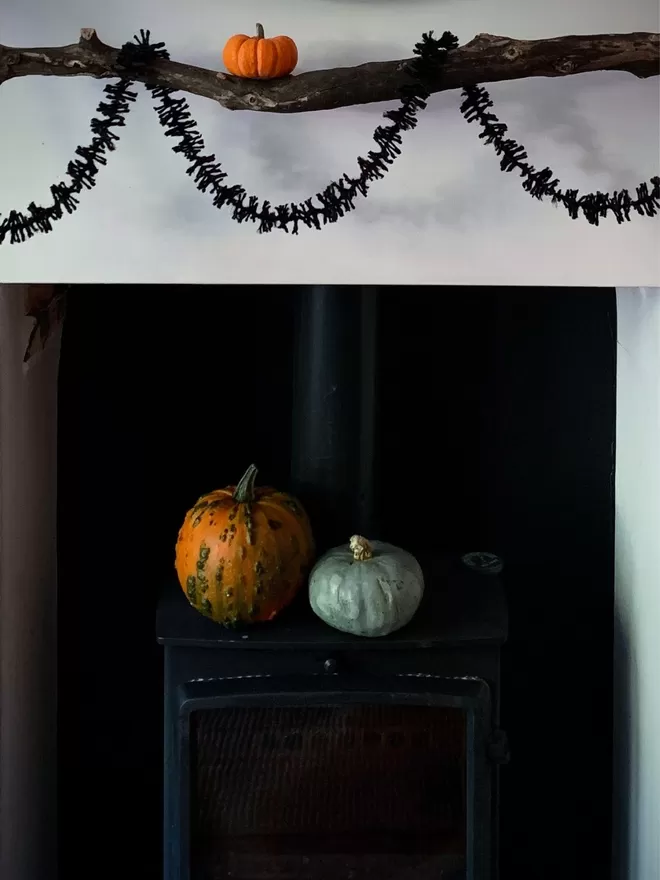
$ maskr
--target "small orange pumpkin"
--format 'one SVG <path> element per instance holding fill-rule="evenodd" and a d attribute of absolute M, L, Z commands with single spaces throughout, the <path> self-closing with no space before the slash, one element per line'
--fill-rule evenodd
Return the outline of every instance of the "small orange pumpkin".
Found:
<path fill-rule="evenodd" d="M 289 75 L 297 65 L 298 53 L 296 43 L 289 36 L 278 36 L 265 39 L 263 25 L 256 23 L 257 34 L 254 38 L 243 34 L 236 34 L 228 40 L 223 51 L 223 62 L 229 73 L 243 78 L 262 79 L 270 79 L 283 77 Z"/>
<path fill-rule="evenodd" d="M 291 601 L 305 580 L 314 557 L 314 543 L 308 518 L 300 503 L 288 494 L 266 487 L 255 488 L 256 467 L 251 465 L 238 485 L 216 490 L 201 497 L 187 514 L 178 536 L 175 563 L 178 579 L 190 603 L 201 613 L 219 623 L 226 625 L 270 620 Z"/>

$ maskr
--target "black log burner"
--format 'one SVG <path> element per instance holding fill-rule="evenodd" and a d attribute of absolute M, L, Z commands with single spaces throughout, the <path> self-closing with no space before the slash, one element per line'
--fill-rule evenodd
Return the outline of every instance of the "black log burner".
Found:
<path fill-rule="evenodd" d="M 165 657 L 164 880 L 463 880 L 493 880 L 497 877 L 498 765 L 506 756 L 506 740 L 499 729 L 500 649 L 506 637 L 507 613 L 499 577 L 470 570 L 457 558 L 430 555 L 421 561 L 427 585 L 422 606 L 409 626 L 383 639 L 363 639 L 332 630 L 313 615 L 303 594 L 273 622 L 230 632 L 197 614 L 174 581 L 165 590 L 158 611 L 157 632 Z M 371 534 L 374 522 L 371 464 L 373 459 L 376 298 L 374 291 L 316 288 L 301 294 L 297 355 L 292 483 L 311 513 L 322 548 L 345 538 L 351 530 Z"/>

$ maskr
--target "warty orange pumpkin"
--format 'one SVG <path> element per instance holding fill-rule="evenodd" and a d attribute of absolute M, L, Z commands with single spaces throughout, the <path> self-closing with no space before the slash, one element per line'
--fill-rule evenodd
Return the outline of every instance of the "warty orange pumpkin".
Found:
<path fill-rule="evenodd" d="M 180 529 L 176 546 L 175 564 L 179 582 L 192 606 L 204 615 L 223 625 L 271 620 L 290 602 L 305 581 L 314 558 L 314 543 L 310 523 L 300 503 L 292 496 L 269 487 L 254 488 L 258 468 L 251 465 L 237 486 L 231 486 L 203 495 L 188 512 Z"/>
<path fill-rule="evenodd" d="M 256 23 L 257 35 L 252 37 L 242 34 L 236 34 L 228 40 L 223 51 L 223 62 L 229 73 L 243 78 L 264 79 L 280 78 L 289 74 L 295 69 L 298 59 L 298 52 L 296 44 L 290 37 L 282 35 L 265 39 L 263 25 Z"/>

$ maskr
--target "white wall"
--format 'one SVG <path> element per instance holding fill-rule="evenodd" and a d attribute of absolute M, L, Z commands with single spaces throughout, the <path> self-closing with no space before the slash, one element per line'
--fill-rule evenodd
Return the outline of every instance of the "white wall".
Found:
<path fill-rule="evenodd" d="M 24 288 L 0 286 L 0 877 L 4 880 L 52 880 L 56 875 L 56 690 L 57 686 L 56 617 L 57 387 L 59 337 L 52 338 L 47 347 L 23 370 L 23 356 L 33 321 L 24 316 Z"/>
<path fill-rule="evenodd" d="M 615 716 L 614 725 L 615 747 L 615 879 L 620 880 L 660 880 L 660 321 L 660 288 L 639 290 L 623 289 L 618 290 L 618 342 L 616 488 L 616 527 Z"/>
<path fill-rule="evenodd" d="M 44 281 L 395 283 L 660 284 L 659 219 L 638 218 L 620 228 L 613 219 L 597 229 L 525 194 L 515 176 L 501 173 L 495 156 L 458 114 L 459 92 L 434 95 L 416 131 L 407 134 L 403 156 L 352 215 L 319 233 L 305 229 L 298 239 L 277 231 L 259 237 L 254 226 L 239 226 L 197 191 L 184 172 L 185 162 L 171 152 L 145 94 L 129 118 L 121 145 L 74 217 L 64 219 L 54 232 L 23 245 L 0 247 L 0 280 Z M 262 20 L 268 32 L 286 32 L 297 38 L 303 70 L 408 56 L 422 31 L 450 29 L 464 42 L 483 31 L 523 38 L 546 38 L 568 33 L 624 32 L 660 29 L 658 0 L 283 0 L 112 0 L 2 0 L 0 42 L 11 45 L 58 45 L 76 41 L 81 26 L 95 26 L 104 41 L 119 46 L 143 26 L 166 41 L 174 59 L 218 68 L 225 38 Z M 549 163 L 564 183 L 586 191 L 631 188 L 658 172 L 659 103 L 657 78 L 640 80 L 624 73 L 592 73 L 569 78 L 528 80 L 491 86 L 497 109 L 538 168 Z M 233 180 L 274 203 L 307 198 L 345 171 L 355 172 L 355 157 L 368 151 L 384 105 L 287 116 L 225 111 L 206 99 L 192 97 L 190 103 L 201 130 Z M 101 82 L 41 77 L 14 80 L 0 86 L 0 213 L 47 200 L 50 185 L 61 178 L 77 144 L 89 142 L 88 123 L 101 97 Z"/>

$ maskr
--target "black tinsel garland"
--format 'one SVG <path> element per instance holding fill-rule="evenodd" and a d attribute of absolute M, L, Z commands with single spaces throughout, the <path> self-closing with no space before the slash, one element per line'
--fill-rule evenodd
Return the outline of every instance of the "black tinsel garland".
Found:
<path fill-rule="evenodd" d="M 167 136 L 180 139 L 173 151 L 182 153 L 190 164 L 187 171 L 201 192 L 211 190 L 216 208 L 227 204 L 233 207 L 232 217 L 239 222 L 247 220 L 259 223 L 259 232 L 266 232 L 277 227 L 297 234 L 300 223 L 320 230 L 322 224 L 334 222 L 355 207 L 354 201 L 358 193 L 366 196 L 370 182 L 383 176 L 400 152 L 401 132 L 413 129 L 417 125 L 416 113 L 425 107 L 429 93 L 423 83 L 446 59 L 448 51 L 458 46 L 458 39 L 447 31 L 437 40 L 430 31 L 414 49 L 416 57 L 409 66 L 410 82 L 400 90 L 401 106 L 383 114 L 393 124 L 377 127 L 374 136 L 378 149 L 369 152 L 367 160 L 359 156 L 360 175 L 354 179 L 345 174 L 339 183 L 331 183 L 316 198 L 319 204 L 314 206 L 312 197 L 299 204 L 272 206 L 266 200 L 260 205 L 257 196 L 249 196 L 241 185 L 226 186 L 222 182 L 227 176 L 213 154 L 204 154 L 205 146 L 202 136 L 198 133 L 185 98 L 173 98 L 174 89 L 151 85 L 145 87 L 159 103 L 155 109 Z M 118 135 L 110 131 L 112 125 L 124 125 L 130 102 L 135 100 L 136 94 L 130 91 L 134 81 L 122 79 L 118 84 L 104 87 L 112 101 L 98 106 L 105 119 L 92 119 L 91 128 L 95 136 L 89 147 L 77 147 L 76 154 L 84 160 L 70 162 L 67 171 L 72 183 L 59 183 L 50 188 L 54 203 L 45 209 L 30 203 L 27 215 L 13 210 L 0 224 L 0 245 L 8 236 L 11 243 L 19 243 L 39 232 L 51 232 L 53 221 L 62 218 L 64 210 L 71 214 L 78 206 L 77 196 L 84 188 L 93 188 L 99 165 L 106 164 L 105 151 L 114 149 Z M 149 31 L 142 30 L 132 43 L 124 44 L 116 61 L 128 71 L 160 59 L 170 59 L 164 43 L 151 43 Z"/>
<path fill-rule="evenodd" d="M 481 86 L 464 87 L 462 94 L 464 99 L 460 109 L 469 124 L 476 120 L 483 129 L 479 136 L 486 144 L 492 144 L 497 155 L 501 156 L 500 167 L 505 172 L 518 170 L 522 179 L 522 186 L 531 195 L 539 200 L 550 197 L 553 203 L 563 205 L 572 219 L 576 219 L 581 212 L 589 224 L 598 226 L 600 219 L 612 213 L 619 224 L 631 220 L 631 211 L 648 216 L 655 216 L 660 208 L 660 177 L 654 177 L 650 179 L 651 191 L 647 183 L 641 183 L 636 189 L 637 198 L 633 198 L 627 190 L 617 191 L 611 194 L 598 192 L 580 195 L 578 190 L 563 190 L 549 167 L 538 171 L 527 161 L 528 157 L 526 150 L 514 140 L 506 137 L 508 127 L 488 110 L 494 105 L 487 91 Z"/>
<path fill-rule="evenodd" d="M 358 157 L 359 175 L 353 178 L 345 173 L 339 182 L 332 182 L 321 192 L 301 202 L 272 206 L 266 199 L 260 204 L 258 197 L 250 194 L 239 184 L 227 185 L 222 182 L 227 176 L 213 154 L 205 154 L 205 143 L 192 118 L 186 98 L 174 98 L 175 89 L 147 84 L 146 88 L 158 103 L 155 110 L 167 136 L 177 138 L 180 142 L 172 148 L 190 163 L 187 171 L 201 192 L 210 191 L 217 209 L 227 205 L 232 208 L 232 218 L 238 222 L 259 222 L 259 233 L 270 232 L 274 227 L 297 235 L 300 225 L 320 229 L 322 225 L 335 222 L 355 207 L 355 200 L 358 194 L 366 197 L 370 183 L 383 177 L 401 151 L 402 132 L 412 130 L 417 124 L 416 113 L 427 106 L 426 101 L 430 94 L 423 83 L 446 61 L 447 53 L 458 46 L 458 39 L 449 32 L 444 32 L 441 38 L 436 40 L 430 31 L 414 49 L 415 58 L 409 68 L 410 80 L 400 91 L 400 106 L 383 114 L 392 124 L 388 126 L 377 126 L 373 136 L 378 148 L 369 152 L 367 158 Z M 127 44 L 123 49 L 127 66 L 151 61 L 155 53 L 160 58 L 170 57 L 163 43 L 149 44 L 149 32 L 142 31 L 134 44 Z"/>
<path fill-rule="evenodd" d="M 52 204 L 46 207 L 37 206 L 33 201 L 27 208 L 27 214 L 12 210 L 0 223 L 0 246 L 8 236 L 11 244 L 22 242 L 39 232 L 46 233 L 52 231 L 54 221 L 61 219 L 65 211 L 71 215 L 77 208 L 79 203 L 77 197 L 83 189 L 92 189 L 100 166 L 107 164 L 106 153 L 114 150 L 119 137 L 111 128 L 125 125 L 125 118 L 138 94 L 130 90 L 134 83 L 129 80 L 123 80 L 104 86 L 104 92 L 110 100 L 99 104 L 96 111 L 104 118 L 92 118 L 90 125 L 94 137 L 87 147 L 77 147 L 75 154 L 81 158 L 68 162 L 67 171 L 71 183 L 60 182 L 50 187 L 53 199 Z"/>
<path fill-rule="evenodd" d="M 242 186 L 222 183 L 227 176 L 213 154 L 205 154 L 204 138 L 197 132 L 186 98 L 174 98 L 174 89 L 147 84 L 146 88 L 157 103 L 155 109 L 166 136 L 178 138 L 173 150 L 182 154 L 189 163 L 187 171 L 201 192 L 212 191 L 214 206 L 232 206 L 232 218 L 238 222 L 259 222 L 259 232 L 270 232 L 274 227 L 297 234 L 300 224 L 318 229 L 337 220 L 353 209 L 358 194 L 366 197 L 371 181 L 382 178 L 401 151 L 402 133 L 416 127 L 418 111 L 425 108 L 430 94 L 425 84 L 446 61 L 448 52 L 457 47 L 458 39 L 448 31 L 436 40 L 431 30 L 414 48 L 415 58 L 408 67 L 410 82 L 400 90 L 400 106 L 383 114 L 392 124 L 377 127 L 373 136 L 378 148 L 357 160 L 360 172 L 354 179 L 345 173 L 339 182 L 332 182 L 320 193 L 298 204 L 284 204 L 273 207 L 267 200 L 260 204 L 257 196 L 249 196 Z M 492 103 L 485 89 L 475 86 L 464 89 L 461 110 L 468 122 L 478 121 L 484 130 L 479 137 L 494 145 L 503 171 L 520 170 L 525 190 L 538 199 L 550 196 L 553 202 L 563 204 L 574 219 L 582 213 L 590 224 L 598 225 L 600 218 L 612 212 L 619 223 L 630 219 L 631 211 L 653 217 L 660 207 L 660 177 L 651 178 L 652 191 L 645 182 L 636 188 L 637 198 L 632 198 L 626 190 L 609 195 L 600 192 L 580 196 L 577 190 L 562 190 L 549 168 L 537 171 L 528 163 L 525 149 L 505 136 L 508 128 L 488 111 Z M 107 164 L 106 153 L 114 150 L 119 137 L 111 128 L 123 126 L 131 105 L 137 98 L 131 79 L 124 79 L 103 89 L 110 100 L 97 106 L 102 119 L 92 118 L 90 126 L 94 136 L 89 146 L 76 148 L 77 159 L 70 162 L 66 170 L 71 183 L 60 182 L 51 187 L 53 203 L 45 208 L 30 203 L 27 214 L 13 210 L 0 223 L 0 246 L 8 237 L 11 243 L 19 243 L 39 232 L 51 232 L 53 222 L 77 209 L 80 191 L 94 187 L 99 166 Z M 170 56 L 163 43 L 150 43 L 150 31 L 142 31 L 122 47 L 118 61 L 128 71 Z"/>

